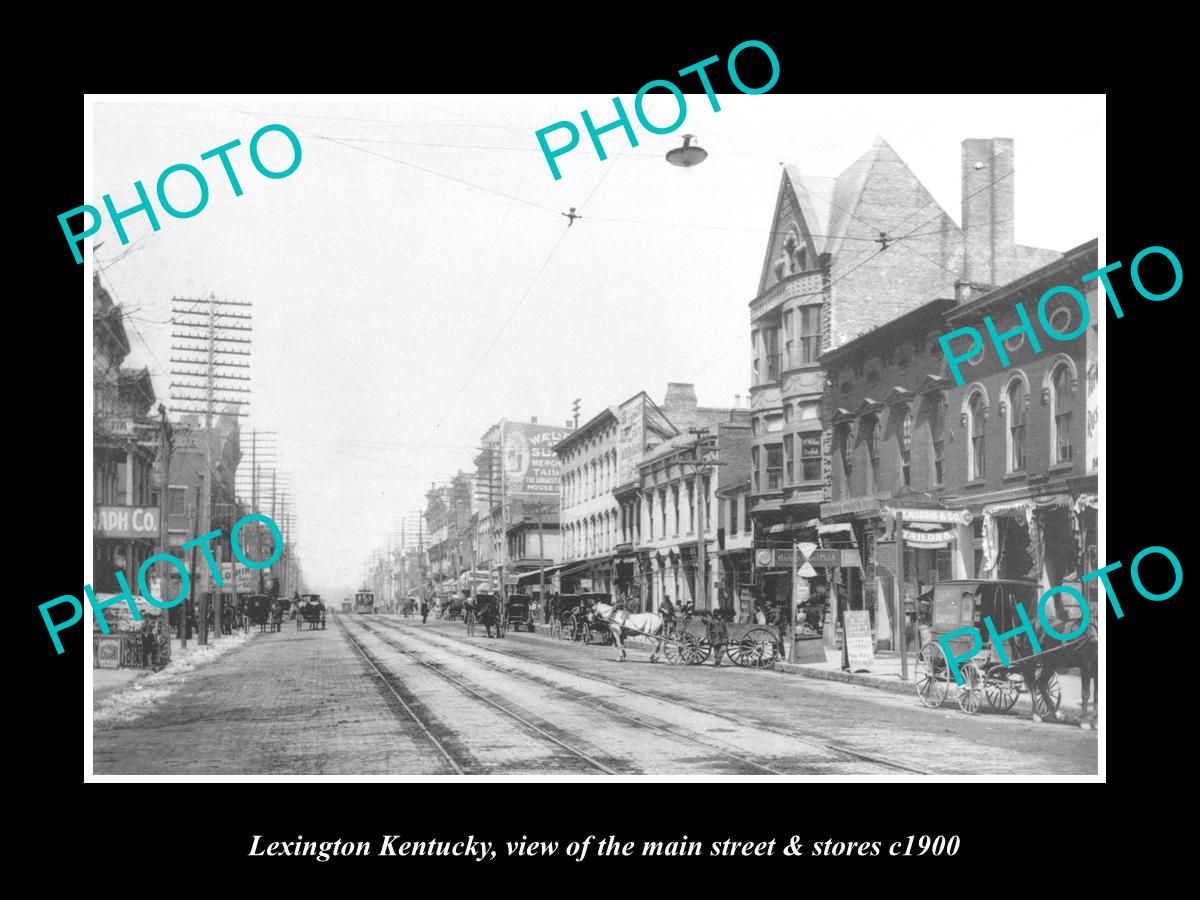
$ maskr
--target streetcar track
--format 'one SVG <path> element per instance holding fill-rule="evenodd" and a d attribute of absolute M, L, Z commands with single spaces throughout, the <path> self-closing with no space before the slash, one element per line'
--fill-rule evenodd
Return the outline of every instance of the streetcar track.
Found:
<path fill-rule="evenodd" d="M 623 690 L 660 702 L 674 703 L 691 711 L 714 716 L 746 728 L 757 729 L 791 739 L 811 747 L 852 757 L 884 767 L 912 774 L 925 775 L 935 774 L 929 769 L 908 763 L 900 763 L 883 756 L 816 739 L 810 736 L 762 724 L 751 722 L 723 713 L 698 707 L 681 699 L 665 696 L 622 684 L 616 686 Z M 599 677 L 546 660 L 518 657 L 526 661 L 549 667 L 573 676 L 595 681 L 606 686 L 613 686 Z M 476 646 L 462 637 L 442 632 L 433 632 L 447 639 L 472 647 Z M 398 623 L 379 618 L 378 613 L 374 618 L 387 626 L 403 632 Z M 482 660 L 478 661 L 502 671 L 508 671 Z M 788 774 L 772 770 L 772 774 Z M 757 767 L 766 768 L 755 763 L 749 762 Z"/>
<path fill-rule="evenodd" d="M 488 696 L 476 687 L 472 687 L 467 680 L 450 674 L 437 665 L 431 663 L 384 635 L 371 628 L 364 622 L 359 622 L 362 628 L 396 651 L 404 654 L 416 663 L 440 676 L 457 687 L 510 717 L 531 732 L 563 749 L 604 773 L 610 775 L 631 774 L 620 772 L 608 766 L 581 749 L 556 736 L 528 719 L 525 715 Z M 349 635 L 351 630 L 339 619 L 343 632 Z M 357 637 L 351 637 L 361 651 L 365 651 Z M 459 774 L 467 774 L 459 768 Z"/>
<path fill-rule="evenodd" d="M 430 730 L 412 707 L 399 693 L 389 677 L 380 669 L 364 646 L 344 625 L 340 630 L 383 684 L 391 693 L 420 729 L 429 741 L 439 752 L 457 775 L 467 774 L 447 748 Z"/>
<path fill-rule="evenodd" d="M 499 665 L 472 653 L 470 658 L 488 668 L 555 690 L 572 701 L 600 708 L 612 716 L 623 719 L 637 726 L 668 737 L 698 745 L 708 751 L 734 760 L 743 765 L 774 775 L 785 776 L 791 774 L 754 759 L 737 750 L 722 746 L 720 741 L 701 738 L 681 727 L 637 716 L 603 699 L 579 690 L 566 687 L 524 672 Z M 822 746 L 788 733 L 772 729 L 762 729 L 826 752 L 836 748 Z M 543 664 L 578 677 L 603 683 L 600 679 L 539 660 L 522 659 L 526 662 Z M 394 624 L 375 616 L 372 621 L 405 633 Z M 736 721 L 725 716 L 718 716 L 745 728 L 755 729 L 761 726 Z M 671 702 L 662 697 L 640 691 L 632 691 L 659 702 Z M 696 712 L 717 715 L 685 704 L 678 704 Z M 460 643 L 467 643 L 450 635 L 445 638 Z M 881 766 L 887 763 L 872 759 L 868 761 Z M 379 635 L 383 641 L 390 643 L 387 638 Z M 838 753 L 847 753 L 839 748 Z"/>

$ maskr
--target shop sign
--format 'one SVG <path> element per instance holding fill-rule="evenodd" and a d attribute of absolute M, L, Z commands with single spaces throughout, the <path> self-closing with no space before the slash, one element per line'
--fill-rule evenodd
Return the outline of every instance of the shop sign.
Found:
<path fill-rule="evenodd" d="M 918 545 L 923 548 L 931 549 L 948 547 L 956 537 L 953 531 L 946 530 L 938 531 L 920 531 L 904 529 L 903 534 L 904 541 L 909 544 Z"/>
<path fill-rule="evenodd" d="M 869 672 L 873 666 L 873 644 L 871 639 L 869 611 L 863 610 L 846 610 L 843 615 L 844 628 L 843 645 L 843 664 L 852 672 Z"/>
<path fill-rule="evenodd" d="M 822 519 L 838 515 L 854 513 L 878 513 L 881 499 L 887 499 L 891 494 L 880 497 L 876 496 L 853 498 L 837 501 L 822 503 L 820 509 Z"/>
<path fill-rule="evenodd" d="M 948 510 L 895 508 L 883 507 L 884 514 L 892 516 L 900 515 L 905 523 L 936 523 L 970 525 L 972 520 L 971 512 L 966 509 Z"/>
<path fill-rule="evenodd" d="M 125 506 L 95 506 L 93 513 L 93 531 L 96 537 L 115 538 L 158 538 L 159 511 L 155 508 L 149 508 Z"/>
<path fill-rule="evenodd" d="M 813 567 L 828 568 L 861 568 L 861 559 L 856 549 L 816 548 L 806 549 L 802 546 L 797 560 L 795 549 L 761 549 L 755 552 L 758 566 L 766 568 L 789 568 L 794 565 L 801 566 L 807 563 Z"/>

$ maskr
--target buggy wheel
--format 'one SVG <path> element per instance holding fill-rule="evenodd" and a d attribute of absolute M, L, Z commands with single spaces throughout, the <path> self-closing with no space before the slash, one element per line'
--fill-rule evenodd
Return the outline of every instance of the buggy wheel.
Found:
<path fill-rule="evenodd" d="M 705 639 L 696 639 L 694 644 L 689 645 L 685 662 L 689 665 L 699 665 L 706 661 L 711 655 L 712 651 L 712 645 Z"/>
<path fill-rule="evenodd" d="M 1021 690 L 1019 685 L 1006 674 L 1002 676 L 987 676 L 985 684 L 985 695 L 990 706 L 995 710 L 1003 712 L 1009 710 L 1016 704 Z"/>
<path fill-rule="evenodd" d="M 916 685 L 919 698 L 924 706 L 932 708 L 941 706 L 947 695 L 950 676 L 945 658 L 939 645 L 930 641 L 921 647 L 916 659 Z"/>
<path fill-rule="evenodd" d="M 1052 672 L 1046 686 L 1046 692 L 1053 704 L 1053 708 L 1056 713 L 1061 703 L 1061 687 L 1056 673 Z M 1047 716 L 1048 712 L 1039 692 L 1034 690 L 1033 705 L 1034 712 L 1040 716 Z M 1035 674 L 1035 684 L 1043 672 L 1040 666 Z"/>
<path fill-rule="evenodd" d="M 696 636 L 686 631 L 676 633 L 664 643 L 664 654 L 670 663 L 675 665 L 684 664 L 690 664 L 690 659 L 695 647 L 699 643 Z"/>
<path fill-rule="evenodd" d="M 957 701 L 961 710 L 969 714 L 976 713 L 983 700 L 985 678 L 978 666 L 972 661 L 967 661 L 959 669 L 963 682 L 958 688 Z"/>
<path fill-rule="evenodd" d="M 738 656 L 735 661 L 740 665 L 748 667 L 761 668 L 769 667 L 779 655 L 777 639 L 774 633 L 770 629 L 760 627 L 749 630 L 743 636 L 738 643 L 739 649 Z"/>
<path fill-rule="evenodd" d="M 743 661 L 742 653 L 743 649 L 740 642 L 731 642 L 726 645 L 725 654 L 731 664 L 739 666 L 745 666 L 749 664 Z"/>

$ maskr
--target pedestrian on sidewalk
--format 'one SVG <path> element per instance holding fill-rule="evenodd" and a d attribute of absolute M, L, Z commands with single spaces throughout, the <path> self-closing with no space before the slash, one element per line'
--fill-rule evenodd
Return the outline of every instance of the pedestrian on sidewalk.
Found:
<path fill-rule="evenodd" d="M 421 607 L 422 622 L 423 624 L 427 623 L 427 620 L 429 612 L 429 606 L 428 601 L 422 600 Z"/>
<path fill-rule="evenodd" d="M 664 623 L 663 632 L 668 635 L 675 631 L 676 623 L 676 611 L 668 595 L 664 595 L 663 599 L 659 607 L 659 614 Z"/>
<path fill-rule="evenodd" d="M 712 611 L 707 621 L 707 636 L 714 655 L 714 667 L 722 666 L 721 660 L 724 654 L 729 635 L 728 626 L 724 619 L 722 611 L 718 609 Z"/>

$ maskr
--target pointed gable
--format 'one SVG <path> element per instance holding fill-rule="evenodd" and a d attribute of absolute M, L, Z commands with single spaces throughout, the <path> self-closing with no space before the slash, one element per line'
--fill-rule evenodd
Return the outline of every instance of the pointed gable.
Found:
<path fill-rule="evenodd" d="M 927 237 L 926 232 L 944 231 L 958 248 L 960 260 L 955 272 L 961 270 L 961 230 L 951 217 L 944 211 L 917 177 L 882 136 L 877 136 L 869 150 L 838 176 L 833 196 L 828 249 L 835 259 L 843 252 L 857 257 L 864 248 L 864 241 L 849 238 L 874 240 L 882 230 L 894 239 L 907 234 Z"/>
<path fill-rule="evenodd" d="M 820 254 L 824 252 L 829 232 L 830 200 L 834 187 L 835 179 L 802 175 L 794 165 L 786 165 L 782 173 L 777 201 L 768 238 L 759 287 L 760 295 L 781 279 L 776 269 L 778 262 L 784 261 L 783 278 L 800 270 L 794 256 L 788 257 L 789 236 L 793 242 L 793 252 L 804 249 L 804 272 L 817 268 Z"/>
<path fill-rule="evenodd" d="M 838 177 L 831 216 L 831 275 L 834 296 L 830 318 L 830 347 L 838 347 L 929 302 L 931 298 L 955 296 L 955 286 L 962 276 L 965 256 L 965 239 L 962 231 L 885 139 L 878 136 L 869 150 Z M 878 241 L 882 231 L 890 240 L 885 249 Z"/>

